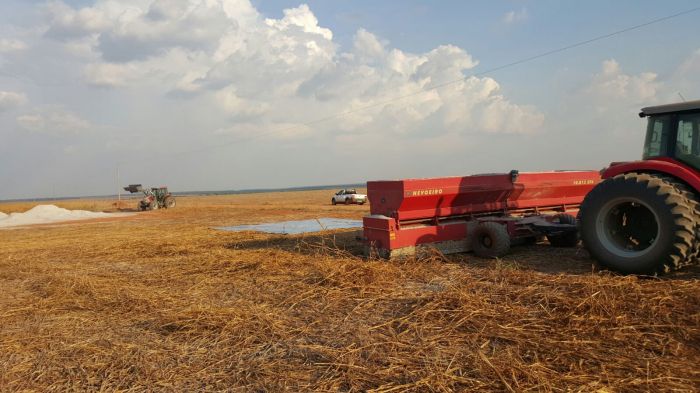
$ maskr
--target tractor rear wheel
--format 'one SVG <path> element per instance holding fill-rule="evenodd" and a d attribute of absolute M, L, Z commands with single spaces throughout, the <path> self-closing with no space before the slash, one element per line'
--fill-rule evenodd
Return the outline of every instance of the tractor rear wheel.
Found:
<path fill-rule="evenodd" d="M 696 238 L 694 250 L 691 254 L 690 262 L 689 264 L 700 262 L 700 195 L 697 195 L 691 188 L 684 184 L 678 183 L 673 177 L 665 176 L 662 178 L 675 186 L 678 190 L 688 201 L 694 214 L 696 224 L 695 229 Z"/>
<path fill-rule="evenodd" d="M 165 198 L 164 203 L 164 207 L 167 208 L 174 208 L 176 205 L 175 197 L 169 196 Z"/>
<path fill-rule="evenodd" d="M 552 247 L 566 247 L 568 248 L 577 246 L 579 240 L 578 231 L 573 230 L 562 234 L 552 235 L 548 235 L 547 238 L 550 243 Z M 559 214 L 555 216 L 554 221 L 555 223 L 573 225 L 575 226 L 577 223 L 576 217 L 569 214 Z"/>
<path fill-rule="evenodd" d="M 510 251 L 511 241 L 510 236 L 505 226 L 496 222 L 483 222 L 476 227 L 473 233 L 472 244 L 472 249 L 477 256 L 484 258 L 496 258 L 504 256 Z"/>
<path fill-rule="evenodd" d="M 660 274 L 677 269 L 693 261 L 697 245 L 696 232 L 698 224 L 698 216 L 693 203 L 681 190 L 682 186 L 672 179 L 645 173 L 628 173 L 606 180 L 598 185 L 586 197 L 580 209 L 580 226 L 581 236 L 588 251 L 602 265 L 625 274 Z"/>

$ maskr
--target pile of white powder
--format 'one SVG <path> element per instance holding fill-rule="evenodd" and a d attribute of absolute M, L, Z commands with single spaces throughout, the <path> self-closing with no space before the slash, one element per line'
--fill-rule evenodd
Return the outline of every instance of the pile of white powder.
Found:
<path fill-rule="evenodd" d="M 69 210 L 52 205 L 39 205 L 23 213 L 13 213 L 7 214 L 0 212 L 0 228 L 12 227 L 39 224 L 54 223 L 67 221 L 113 217 L 129 215 L 128 213 L 106 213 L 77 210 Z"/>

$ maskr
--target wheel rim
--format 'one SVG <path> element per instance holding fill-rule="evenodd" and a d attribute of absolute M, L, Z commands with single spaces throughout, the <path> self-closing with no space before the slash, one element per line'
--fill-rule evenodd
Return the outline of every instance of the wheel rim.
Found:
<path fill-rule="evenodd" d="M 493 244 L 493 241 L 490 236 L 483 235 L 485 236 L 481 236 L 480 241 L 481 245 L 486 248 L 488 249 L 492 248 Z"/>
<path fill-rule="evenodd" d="M 599 213 L 596 220 L 596 230 L 599 235 L 600 240 L 605 249 L 619 257 L 632 258 L 643 256 L 652 250 L 657 242 L 659 234 L 659 219 L 655 212 L 647 204 L 636 198 L 619 198 L 606 203 Z"/>

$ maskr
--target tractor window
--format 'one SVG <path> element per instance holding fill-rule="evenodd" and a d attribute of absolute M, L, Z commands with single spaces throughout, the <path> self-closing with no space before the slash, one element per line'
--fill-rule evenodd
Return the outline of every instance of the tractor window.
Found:
<path fill-rule="evenodd" d="M 668 142 L 671 123 L 670 120 L 670 116 L 658 116 L 654 117 L 649 117 L 646 140 L 644 151 L 644 159 L 655 157 L 666 156 L 668 155 Z"/>
<path fill-rule="evenodd" d="M 700 114 L 679 115 L 677 140 L 675 152 L 676 158 L 695 168 L 700 168 Z"/>

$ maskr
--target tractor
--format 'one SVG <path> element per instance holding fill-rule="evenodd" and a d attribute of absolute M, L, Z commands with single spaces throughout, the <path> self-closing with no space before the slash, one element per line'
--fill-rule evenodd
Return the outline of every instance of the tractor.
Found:
<path fill-rule="evenodd" d="M 579 212 L 579 229 L 584 245 L 592 256 L 604 267 L 626 274 L 636 274 L 653 275 L 666 273 L 697 262 L 700 257 L 700 100 L 643 108 L 638 116 L 649 119 L 642 161 L 614 163 L 602 171 L 603 180 L 586 196 Z"/>
<path fill-rule="evenodd" d="M 144 194 L 144 198 L 139 201 L 136 209 L 140 211 L 153 210 L 161 208 L 174 208 L 176 204 L 175 198 L 168 191 L 168 187 L 157 187 L 145 188 L 140 184 L 133 184 L 123 188 L 125 190 L 134 193 L 141 192 Z"/>

